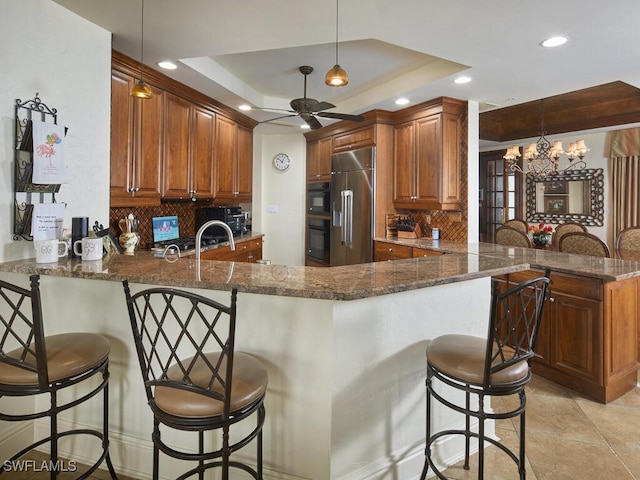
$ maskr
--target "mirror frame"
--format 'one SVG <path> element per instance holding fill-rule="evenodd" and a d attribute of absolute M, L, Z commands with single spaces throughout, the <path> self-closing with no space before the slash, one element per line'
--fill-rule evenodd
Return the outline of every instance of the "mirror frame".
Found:
<path fill-rule="evenodd" d="M 536 194 L 537 190 L 536 185 L 540 182 L 550 181 L 550 177 L 542 177 L 526 175 L 526 203 L 527 221 L 530 222 L 558 224 L 568 221 L 581 223 L 586 226 L 603 226 L 604 214 L 604 178 L 603 169 L 581 169 L 583 170 L 567 171 L 553 175 L 553 180 L 578 181 L 589 181 L 589 198 L 585 200 L 585 205 L 589 206 L 588 212 L 584 213 L 558 213 L 536 212 Z"/>

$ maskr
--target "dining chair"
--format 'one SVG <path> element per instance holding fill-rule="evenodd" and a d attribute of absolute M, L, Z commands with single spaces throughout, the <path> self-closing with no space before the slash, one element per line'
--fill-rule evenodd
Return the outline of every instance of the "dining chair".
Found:
<path fill-rule="evenodd" d="M 559 250 L 559 246 L 560 240 L 565 234 L 572 232 L 587 232 L 587 227 L 582 224 L 575 222 L 564 222 L 556 227 L 555 231 L 552 238 L 552 246 L 555 250 Z"/>
<path fill-rule="evenodd" d="M 629 227 L 623 230 L 616 236 L 615 247 L 616 257 L 624 259 L 624 252 L 640 252 L 640 226 L 632 226 L 634 227 Z"/>
<path fill-rule="evenodd" d="M 104 461 L 112 479 L 117 479 L 109 453 L 108 420 L 109 395 L 108 394 L 110 341 L 102 335 L 82 332 L 69 332 L 45 336 L 39 279 L 39 275 L 31 275 L 29 289 L 0 280 L 0 399 L 8 397 L 23 398 L 26 405 L 35 405 L 34 397 L 46 394 L 49 398 L 48 405 L 33 412 L 11 412 L 7 406 L 0 407 L 0 420 L 11 422 L 21 422 L 44 418 L 49 418 L 49 436 L 35 441 L 4 461 L 2 471 L 24 455 L 43 446 L 48 448 L 50 453 L 50 479 L 56 479 L 66 465 L 59 457 L 59 440 L 70 436 L 95 437 L 100 441 L 100 455 L 81 476 L 73 478 L 94 478 L 93 474 Z M 102 430 L 86 427 L 59 431 L 58 415 L 89 400 L 101 391 L 103 395 L 101 416 Z"/>
<path fill-rule="evenodd" d="M 562 236 L 559 245 L 559 252 L 602 257 L 610 257 L 610 251 L 606 244 L 595 235 L 585 232 L 569 232 Z"/>
<path fill-rule="evenodd" d="M 262 430 L 265 420 L 264 402 L 268 380 L 267 371 L 262 362 L 253 356 L 235 349 L 237 289 L 232 289 L 230 305 L 225 305 L 198 294 L 173 288 L 145 288 L 133 294 L 126 279 L 123 283 L 127 307 L 149 407 L 153 414 L 153 480 L 159 479 L 159 452 L 177 459 L 198 462 L 196 466 L 177 478 L 184 479 L 196 474 L 202 480 L 207 469 L 219 468 L 223 480 L 236 477 L 229 474 L 232 468 L 242 470 L 256 479 L 262 479 Z M 195 451 L 179 450 L 172 445 L 171 435 L 176 431 L 197 432 L 198 446 Z M 255 467 L 246 461 L 233 460 L 232 454 L 255 440 L 257 446 Z M 245 419 L 255 419 L 253 427 L 240 425 Z M 209 433 L 216 433 L 216 442 L 210 444 Z M 169 436 L 167 440 L 162 438 L 161 433 Z"/>
<path fill-rule="evenodd" d="M 514 246 L 526 248 L 531 248 L 532 244 L 530 239 L 527 234 L 521 232 L 508 226 L 502 226 L 496 229 L 495 238 L 495 243 L 504 246 Z"/>
<path fill-rule="evenodd" d="M 527 235 L 529 230 L 529 226 L 527 222 L 521 219 L 511 219 L 503 223 L 503 226 L 506 226 L 514 229 L 520 231 L 526 235 Z"/>
<path fill-rule="evenodd" d="M 492 444 L 507 454 L 517 464 L 520 480 L 526 479 L 525 460 L 525 417 L 526 401 L 525 388 L 532 376 L 530 362 L 533 357 L 549 281 L 548 270 L 545 276 L 525 281 L 501 292 L 498 281 L 493 279 L 488 333 L 486 338 L 461 334 L 447 334 L 434 338 L 426 348 L 427 369 L 426 388 L 426 435 L 425 458 L 421 479 L 425 479 L 430 468 L 439 479 L 447 479 L 437 465 L 440 456 L 435 450 L 445 447 L 454 436 L 463 436 L 465 444 L 464 469 L 470 471 L 470 438 L 478 438 L 478 457 L 477 476 L 479 480 L 484 479 L 485 442 Z M 485 421 L 507 419 L 520 417 L 518 455 L 498 439 L 485 435 Z M 440 403 L 452 410 L 465 415 L 464 428 L 447 429 L 433 432 L 432 400 Z M 490 407 L 487 398 L 517 396 L 518 402 L 506 409 Z M 477 419 L 477 431 L 471 427 L 471 418 Z"/>

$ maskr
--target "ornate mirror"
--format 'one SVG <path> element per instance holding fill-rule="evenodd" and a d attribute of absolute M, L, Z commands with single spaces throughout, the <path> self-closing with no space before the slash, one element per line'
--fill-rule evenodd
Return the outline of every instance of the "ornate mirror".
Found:
<path fill-rule="evenodd" d="M 526 176 L 526 198 L 527 221 L 539 223 L 562 223 L 567 221 L 578 222 L 586 226 L 602 226 L 604 213 L 604 180 L 603 169 L 586 169 L 559 173 L 544 177 Z"/>

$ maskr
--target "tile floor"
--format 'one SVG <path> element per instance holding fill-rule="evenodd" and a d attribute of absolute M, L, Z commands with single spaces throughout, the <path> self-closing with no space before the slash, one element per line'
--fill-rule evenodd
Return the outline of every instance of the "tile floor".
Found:
<path fill-rule="evenodd" d="M 599 404 L 563 387 L 539 377 L 534 377 L 527 389 L 527 480 L 640 480 L 640 386 L 618 399 L 606 405 Z M 513 480 L 518 478 L 517 470 L 513 462 L 493 446 L 487 449 L 485 479 L 490 480 Z M 518 419 L 498 421 L 496 425 L 496 432 L 511 448 L 517 448 L 518 436 Z M 464 471 L 461 463 L 451 467 L 444 472 L 451 480 L 477 479 L 476 465 L 472 462 L 471 471 Z M 43 480 L 49 477 L 43 473 L 19 474 L 13 472 L 8 478 L 15 480 Z M 107 470 L 100 470 L 90 479 L 95 480 L 108 480 L 109 476 Z M 60 480 L 67 480 L 78 475 L 60 475 Z M 135 480 L 128 477 L 119 476 L 120 480 Z M 500 407 L 500 402 L 494 402 L 496 408 Z M 500 401 L 508 402 L 512 400 L 508 398 Z"/>
<path fill-rule="evenodd" d="M 640 480 L 640 386 L 605 406 L 590 400 L 572 391 L 539 377 L 534 377 L 527 389 L 526 442 L 527 480 Z M 516 464 L 495 447 L 490 447 L 485 457 L 485 478 L 491 480 L 518 479 Z M 517 450 L 519 422 L 515 419 L 498 421 L 496 425 L 496 432 L 510 447 Z M 471 479 L 478 477 L 473 463 L 470 471 L 464 471 L 461 462 L 443 472 L 451 479 Z M 499 408 L 500 403 L 494 401 L 495 409 Z M 506 397 L 503 402 L 511 402 Z"/>

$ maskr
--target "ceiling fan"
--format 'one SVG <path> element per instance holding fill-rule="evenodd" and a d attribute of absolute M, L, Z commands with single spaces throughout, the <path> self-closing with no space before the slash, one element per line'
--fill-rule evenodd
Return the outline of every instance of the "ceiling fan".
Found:
<path fill-rule="evenodd" d="M 360 122 L 364 120 L 364 115 L 357 115 L 328 112 L 324 111 L 335 107 L 336 106 L 328 102 L 320 101 L 307 97 L 307 75 L 313 72 L 313 67 L 309 66 L 300 66 L 299 70 L 304 76 L 304 97 L 294 99 L 290 101 L 291 110 L 273 109 L 266 108 L 262 109 L 267 111 L 271 110 L 288 112 L 288 114 L 264 121 L 259 123 L 268 123 L 280 119 L 295 116 L 300 116 L 309 126 L 313 130 L 319 129 L 323 126 L 315 116 L 349 121 Z"/>

